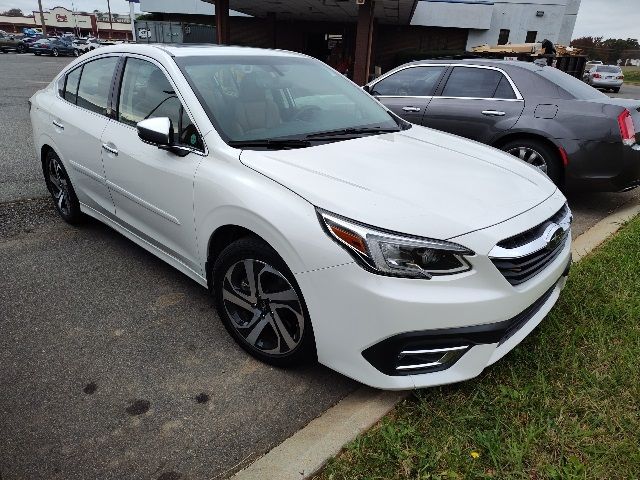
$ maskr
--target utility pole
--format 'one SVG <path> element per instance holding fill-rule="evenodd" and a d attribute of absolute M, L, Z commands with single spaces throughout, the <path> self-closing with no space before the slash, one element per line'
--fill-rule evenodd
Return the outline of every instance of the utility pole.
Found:
<path fill-rule="evenodd" d="M 43 11 L 42 6 L 42 0 L 38 0 L 39 11 L 40 15 L 41 24 L 44 38 L 47 38 L 46 28 Z"/>
<path fill-rule="evenodd" d="M 110 33 L 109 38 L 111 39 L 113 36 L 113 25 L 111 12 L 110 5 L 110 0 L 107 0 L 108 11 L 110 27 Z"/>

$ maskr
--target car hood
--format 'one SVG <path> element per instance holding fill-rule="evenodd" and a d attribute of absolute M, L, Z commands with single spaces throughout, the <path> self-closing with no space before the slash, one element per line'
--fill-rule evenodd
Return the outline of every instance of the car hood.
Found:
<path fill-rule="evenodd" d="M 365 137 L 300 149 L 273 151 L 244 150 L 241 154 L 242 163 L 290 189 L 317 207 L 376 227 L 419 236 L 447 239 L 497 224 L 539 205 L 555 192 L 556 186 L 536 169 L 507 154 L 484 145 L 430 129 L 415 126 L 406 131 Z"/>

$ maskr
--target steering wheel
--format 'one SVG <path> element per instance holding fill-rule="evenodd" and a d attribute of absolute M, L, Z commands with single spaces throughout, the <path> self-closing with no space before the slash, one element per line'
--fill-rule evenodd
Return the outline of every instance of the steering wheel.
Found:
<path fill-rule="evenodd" d="M 319 106 L 314 105 L 302 106 L 295 114 L 293 118 L 297 120 L 310 121 L 312 120 L 316 113 L 322 110 Z"/>

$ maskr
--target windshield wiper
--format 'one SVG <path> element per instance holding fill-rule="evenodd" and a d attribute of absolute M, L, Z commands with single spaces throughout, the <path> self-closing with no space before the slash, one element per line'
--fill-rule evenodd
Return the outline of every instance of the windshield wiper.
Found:
<path fill-rule="evenodd" d="M 229 141 L 228 144 L 233 147 L 240 148 L 249 148 L 254 147 L 272 149 L 276 150 L 281 149 L 289 149 L 309 147 L 311 145 L 309 141 L 298 139 L 259 139 L 255 140 L 249 140 Z"/>
<path fill-rule="evenodd" d="M 399 132 L 402 129 L 398 128 L 369 127 L 364 127 L 362 128 L 348 128 L 316 133 L 306 135 L 306 139 L 313 139 L 337 137 L 342 136 L 351 136 L 363 134 L 375 134 Z"/>

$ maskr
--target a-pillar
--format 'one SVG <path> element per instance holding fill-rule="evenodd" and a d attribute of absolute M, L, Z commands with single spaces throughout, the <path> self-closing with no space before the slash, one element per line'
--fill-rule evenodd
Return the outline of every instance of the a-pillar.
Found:
<path fill-rule="evenodd" d="M 216 33 L 216 39 L 218 44 L 222 45 L 226 45 L 230 44 L 229 0 L 215 0 Z"/>
<path fill-rule="evenodd" d="M 374 23 L 374 16 L 375 4 L 374 0 L 365 0 L 365 4 L 359 5 L 357 26 L 355 52 L 354 73 L 354 80 L 356 84 L 363 85 L 367 83 L 371 66 L 372 47 Z"/>

